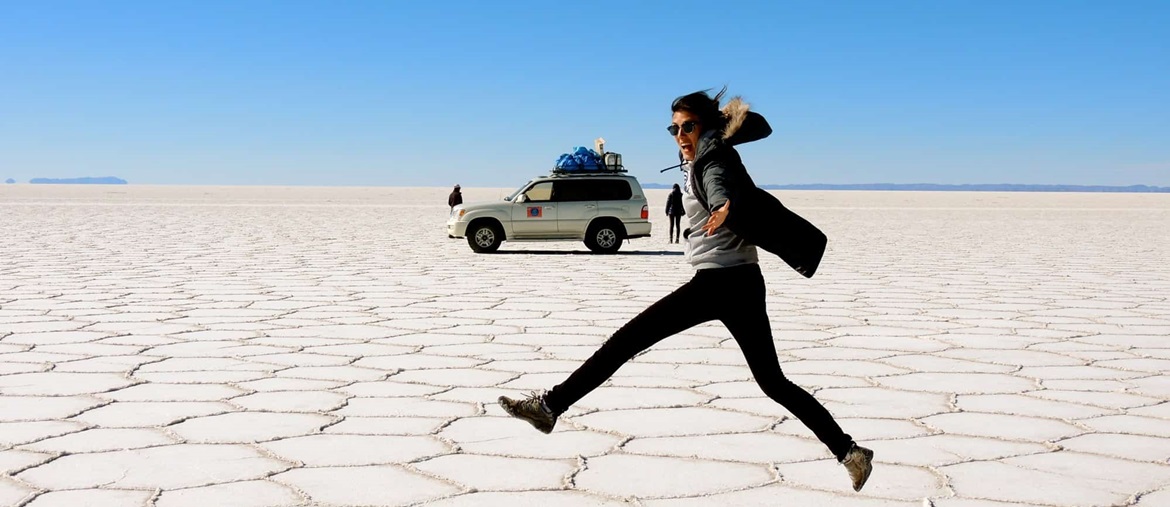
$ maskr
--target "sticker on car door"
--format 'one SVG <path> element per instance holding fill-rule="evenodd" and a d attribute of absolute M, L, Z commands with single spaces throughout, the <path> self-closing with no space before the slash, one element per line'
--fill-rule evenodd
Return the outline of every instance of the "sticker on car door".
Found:
<path fill-rule="evenodd" d="M 527 217 L 532 218 L 541 218 L 542 216 L 543 208 L 539 206 L 531 206 L 527 208 Z"/>

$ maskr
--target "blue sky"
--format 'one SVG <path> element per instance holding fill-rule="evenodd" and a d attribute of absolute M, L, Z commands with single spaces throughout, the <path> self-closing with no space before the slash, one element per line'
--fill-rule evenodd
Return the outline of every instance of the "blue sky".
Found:
<path fill-rule="evenodd" d="M 1170 185 L 1170 2 L 1161 1 L 667 2 L 246 1 L 0 2 L 0 178 L 115 176 L 143 184 L 514 186 L 549 169 L 558 155 L 601 135 L 643 182 L 671 182 L 675 173 L 657 173 L 677 159 L 667 132 L 670 100 L 686 92 L 727 85 L 771 121 L 773 137 L 740 148 L 758 183 L 976 183 Z"/>

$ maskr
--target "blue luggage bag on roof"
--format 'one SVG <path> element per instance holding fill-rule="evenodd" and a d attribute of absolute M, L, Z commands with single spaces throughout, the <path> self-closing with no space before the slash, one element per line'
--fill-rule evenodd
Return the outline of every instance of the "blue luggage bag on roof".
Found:
<path fill-rule="evenodd" d="M 560 172 L 585 172 L 598 171 L 603 168 L 603 163 L 600 155 L 592 149 L 584 147 L 575 147 L 573 151 L 569 153 L 563 154 L 557 160 L 554 170 Z"/>

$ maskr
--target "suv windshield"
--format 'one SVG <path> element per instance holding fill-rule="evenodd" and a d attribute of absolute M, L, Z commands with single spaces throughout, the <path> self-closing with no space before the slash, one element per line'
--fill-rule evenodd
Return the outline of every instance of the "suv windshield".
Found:
<path fill-rule="evenodd" d="M 517 196 L 526 188 L 532 183 L 532 180 L 529 181 L 515 190 L 512 194 L 505 198 L 506 201 L 514 201 Z"/>

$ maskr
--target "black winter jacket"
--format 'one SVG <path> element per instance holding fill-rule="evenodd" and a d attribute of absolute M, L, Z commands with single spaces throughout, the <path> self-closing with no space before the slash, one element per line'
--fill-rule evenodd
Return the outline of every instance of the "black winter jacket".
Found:
<path fill-rule="evenodd" d="M 736 96 L 722 109 L 728 123 L 723 130 L 705 132 L 700 138 L 693 163 L 695 183 L 691 187 L 698 201 L 709 211 L 721 208 L 728 200 L 733 201 L 724 225 L 746 241 L 780 257 L 795 270 L 807 278 L 813 276 L 825 251 L 827 237 L 809 222 L 788 209 L 774 196 L 755 185 L 734 146 L 765 138 L 773 132 L 762 115 L 749 111 L 749 106 Z"/>
<path fill-rule="evenodd" d="M 665 209 L 665 214 L 668 216 L 681 216 L 685 215 L 685 210 L 683 206 L 681 191 L 672 190 L 672 192 L 668 195 L 667 202 Z"/>

